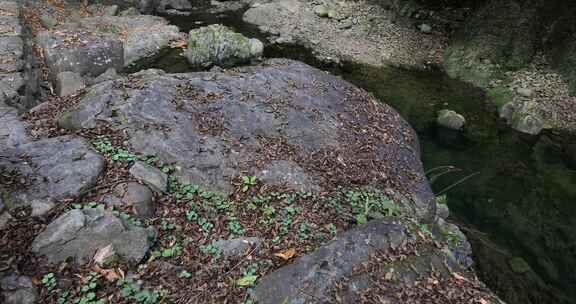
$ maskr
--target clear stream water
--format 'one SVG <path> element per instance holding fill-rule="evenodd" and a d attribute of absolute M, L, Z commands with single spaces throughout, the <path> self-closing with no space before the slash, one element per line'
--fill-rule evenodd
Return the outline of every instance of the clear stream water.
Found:
<path fill-rule="evenodd" d="M 464 182 L 447 191 L 447 201 L 451 210 L 451 219 L 463 227 L 473 247 L 476 268 L 482 279 L 508 303 L 576 303 L 576 211 L 576 170 L 569 169 L 564 163 L 558 145 L 547 135 L 531 137 L 516 133 L 499 121 L 495 106 L 483 92 L 469 85 L 449 78 L 439 70 L 415 71 L 392 68 L 374 68 L 347 63 L 337 66 L 328 66 L 314 59 L 310 51 L 296 46 L 266 46 L 265 57 L 285 57 L 300 60 L 338 75 L 371 92 L 381 100 L 393 106 L 418 132 L 422 148 L 422 159 L 427 170 L 443 166 L 453 166 L 459 170 L 440 177 L 433 182 L 433 189 L 438 192 L 466 178 Z M 190 16 L 165 16 L 184 31 L 210 24 L 224 24 L 250 37 L 264 38 L 255 28 L 242 22 L 242 11 L 218 15 L 211 14 L 204 8 L 199 8 Z M 466 130 L 462 133 L 439 129 L 434 123 L 436 112 L 445 108 L 455 110 L 467 118 Z M 176 73 L 192 71 L 179 50 L 171 50 L 145 65 Z"/>

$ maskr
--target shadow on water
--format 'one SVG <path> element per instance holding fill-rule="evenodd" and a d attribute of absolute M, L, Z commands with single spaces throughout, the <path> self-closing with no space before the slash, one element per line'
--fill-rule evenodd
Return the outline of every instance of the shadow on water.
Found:
<path fill-rule="evenodd" d="M 297 46 L 266 46 L 265 57 L 284 57 L 299 60 L 338 75 L 371 92 L 381 100 L 393 106 L 417 131 L 421 141 L 423 163 L 427 169 L 450 165 L 457 167 L 460 171 L 440 178 L 432 185 L 435 191 L 443 189 L 472 174 L 476 175 L 446 193 L 453 219 L 464 227 L 473 246 L 477 271 L 483 280 L 509 303 L 576 303 L 576 232 L 576 171 L 567 169 L 556 144 L 545 134 L 538 138 L 522 136 L 500 122 L 494 105 L 482 91 L 464 83 L 452 80 L 439 70 L 416 71 L 393 68 L 374 68 L 346 63 L 336 66 L 317 61 L 310 51 Z M 209 24 L 224 24 L 250 37 L 264 38 L 254 27 L 243 23 L 241 19 L 243 10 L 221 15 L 212 14 L 206 9 L 199 9 L 190 16 L 168 16 L 169 21 L 185 31 Z M 457 111 L 466 117 L 467 123 L 464 133 L 451 133 L 437 128 L 435 124 L 436 112 L 445 108 Z M 148 67 L 160 68 L 172 73 L 192 71 L 179 50 L 171 50 L 154 62 L 148 63 Z"/>

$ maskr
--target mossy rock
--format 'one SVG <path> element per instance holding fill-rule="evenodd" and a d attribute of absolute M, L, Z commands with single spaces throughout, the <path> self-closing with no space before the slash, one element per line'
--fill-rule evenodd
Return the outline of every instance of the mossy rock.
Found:
<path fill-rule="evenodd" d="M 532 270 L 530 266 L 523 258 L 519 257 L 515 257 L 511 259 L 508 261 L 510 267 L 515 273 L 522 274 L 526 273 Z"/>

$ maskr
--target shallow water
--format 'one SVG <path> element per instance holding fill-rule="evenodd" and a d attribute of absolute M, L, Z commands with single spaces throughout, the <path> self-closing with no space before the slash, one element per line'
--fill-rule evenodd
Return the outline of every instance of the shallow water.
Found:
<path fill-rule="evenodd" d="M 473 246 L 477 271 L 486 283 L 509 303 L 576 303 L 576 298 L 576 245 L 576 198 L 576 171 L 568 169 L 564 164 L 557 145 L 545 135 L 538 138 L 524 136 L 513 131 L 499 121 L 495 107 L 481 91 L 467 84 L 450 79 L 440 71 L 412 71 L 394 68 L 373 68 L 346 63 L 336 66 L 329 66 L 314 59 L 310 51 L 294 46 L 267 46 L 265 56 L 297 59 L 339 75 L 371 92 L 381 100 L 393 106 L 418 132 L 422 148 L 422 160 L 427 170 L 445 166 L 454 166 L 458 171 L 438 177 L 432 185 L 436 193 L 453 186 L 446 194 L 452 214 L 451 219 L 464 227 Z M 206 9 L 198 9 L 190 16 L 166 16 L 169 20 L 186 32 L 193 28 L 216 23 L 227 25 L 250 37 L 263 38 L 255 28 L 242 22 L 241 17 L 242 11 L 218 15 L 209 14 Z M 461 133 L 438 129 L 434 122 L 437 111 L 445 108 L 455 110 L 467 118 L 466 131 Z M 179 50 L 169 50 L 155 61 L 146 63 L 147 67 L 160 68 L 173 73 L 192 71 Z"/>

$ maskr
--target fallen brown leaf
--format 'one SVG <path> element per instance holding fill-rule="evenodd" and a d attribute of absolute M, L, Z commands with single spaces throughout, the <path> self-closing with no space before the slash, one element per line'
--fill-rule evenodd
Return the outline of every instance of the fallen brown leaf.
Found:
<path fill-rule="evenodd" d="M 114 269 L 105 269 L 101 268 L 98 264 L 94 264 L 92 268 L 93 270 L 94 271 L 102 275 L 107 281 L 112 282 L 113 282 L 117 280 L 122 276 Z"/>
<path fill-rule="evenodd" d="M 292 248 L 286 249 L 278 252 L 273 255 L 280 258 L 281 258 L 285 260 L 289 260 L 295 256 L 296 254 L 296 250 L 293 246 Z"/>

